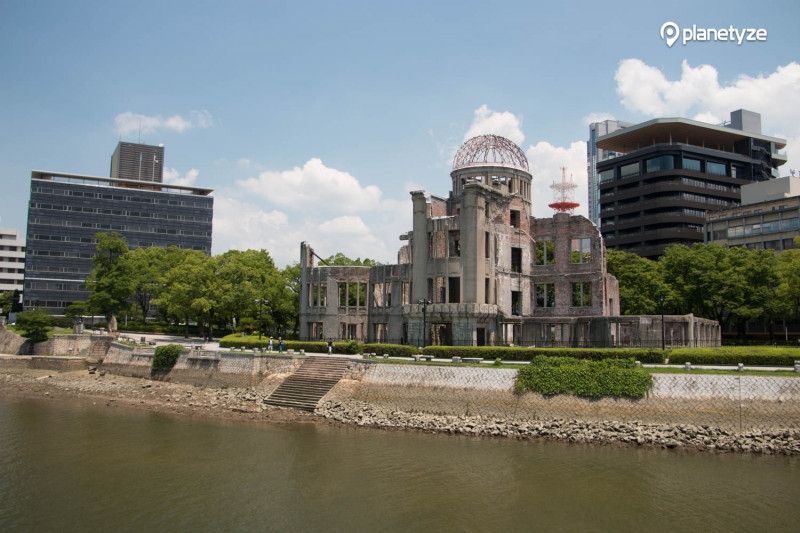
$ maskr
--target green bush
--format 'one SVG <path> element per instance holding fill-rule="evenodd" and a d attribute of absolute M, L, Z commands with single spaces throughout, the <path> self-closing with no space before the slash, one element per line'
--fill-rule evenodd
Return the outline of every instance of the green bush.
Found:
<path fill-rule="evenodd" d="M 517 393 L 536 392 L 546 396 L 565 394 L 594 399 L 605 397 L 624 398 L 643 398 L 652 386 L 652 378 L 646 370 L 636 367 L 633 359 L 622 360 L 618 359 L 591 360 L 562 357 L 539 356 L 534 357 L 531 363 L 520 370 L 517 375 L 515 389 Z"/>
<path fill-rule="evenodd" d="M 631 358 L 644 363 L 664 363 L 664 352 L 658 349 L 638 348 L 546 348 L 524 347 L 490 346 L 428 346 L 423 349 L 423 353 L 439 358 L 464 357 L 481 357 L 485 359 L 492 359 L 530 361 L 536 356 L 561 357 L 569 357 L 577 359 L 584 359 L 599 360 L 617 358 Z"/>
<path fill-rule="evenodd" d="M 387 354 L 393 357 L 410 357 L 419 353 L 418 348 L 414 346 L 382 343 L 368 343 L 363 346 L 363 352 L 368 353 L 375 353 L 379 355 Z"/>
<path fill-rule="evenodd" d="M 27 338 L 33 342 L 39 342 L 47 340 L 52 324 L 52 319 L 50 315 L 44 311 L 39 309 L 34 309 L 29 311 L 25 311 L 18 313 L 16 321 L 16 326 L 22 336 Z"/>
<path fill-rule="evenodd" d="M 173 368 L 181 353 L 184 349 L 183 346 L 175 344 L 156 346 L 156 348 L 152 363 L 152 371 L 155 373 L 164 373 L 168 372 Z"/>
<path fill-rule="evenodd" d="M 734 365 L 741 363 L 748 365 L 777 366 L 792 366 L 795 360 L 800 360 L 800 348 L 768 346 L 729 346 L 713 348 L 675 348 L 669 354 L 669 363 L 674 364 L 681 364 L 688 362 L 695 364 L 726 365 Z"/>

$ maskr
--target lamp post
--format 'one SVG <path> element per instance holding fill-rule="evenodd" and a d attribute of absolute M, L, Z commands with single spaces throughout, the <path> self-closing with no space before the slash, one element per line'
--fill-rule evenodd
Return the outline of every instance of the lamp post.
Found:
<path fill-rule="evenodd" d="M 431 301 L 423 298 L 423 299 L 418 300 L 418 304 L 422 306 L 423 317 L 422 330 L 422 340 L 421 347 L 424 348 L 426 344 L 427 326 L 427 315 L 426 317 L 427 309 L 427 305 L 431 304 Z"/>
<path fill-rule="evenodd" d="M 263 327 L 264 326 L 263 315 L 263 306 L 269 302 L 266 298 L 259 298 L 254 301 L 259 305 L 258 317 L 259 315 L 259 341 L 262 337 Z"/>
<path fill-rule="evenodd" d="M 659 298 L 660 307 L 661 315 L 661 345 L 662 351 L 665 350 L 665 334 L 664 311 L 664 306 L 665 298 L 663 294 Z"/>

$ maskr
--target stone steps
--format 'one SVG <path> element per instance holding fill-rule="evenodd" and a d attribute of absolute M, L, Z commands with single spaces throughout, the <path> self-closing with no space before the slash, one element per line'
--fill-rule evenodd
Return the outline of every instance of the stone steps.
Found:
<path fill-rule="evenodd" d="M 348 367 L 349 361 L 341 358 L 318 356 L 309 356 L 301 367 L 286 379 L 264 402 L 270 405 L 295 408 L 304 410 L 313 411 L 321 398 L 337 384 Z"/>

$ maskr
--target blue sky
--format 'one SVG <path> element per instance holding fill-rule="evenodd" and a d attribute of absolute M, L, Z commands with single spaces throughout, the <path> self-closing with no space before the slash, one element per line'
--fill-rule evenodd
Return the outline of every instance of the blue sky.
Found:
<path fill-rule="evenodd" d="M 549 184 L 564 163 L 579 183 L 585 179 L 587 116 L 607 116 L 636 121 L 660 115 L 724 119 L 731 108 L 747 107 L 764 114 L 764 132 L 789 137 L 790 166 L 800 166 L 800 54 L 800 5 L 795 2 L 665 2 L 654 8 L 640 2 L 506 3 L 466 2 L 41 2 L 0 0 L 0 177 L 4 190 L 0 224 L 24 230 L 31 168 L 108 175 L 110 156 L 118 139 L 137 140 L 137 124 L 144 123 L 143 142 L 165 144 L 170 179 L 216 189 L 214 252 L 233 247 L 267 247 L 281 265 L 297 258 L 300 240 L 309 240 L 323 255 L 340 250 L 390 261 L 411 218 L 408 190 L 419 187 L 440 195 L 448 193 L 450 157 L 468 131 L 505 133 L 524 148 L 535 172 L 536 216 L 548 216 Z M 692 43 L 667 47 L 657 33 L 667 19 L 682 25 L 764 27 L 770 35 L 765 43 Z"/>

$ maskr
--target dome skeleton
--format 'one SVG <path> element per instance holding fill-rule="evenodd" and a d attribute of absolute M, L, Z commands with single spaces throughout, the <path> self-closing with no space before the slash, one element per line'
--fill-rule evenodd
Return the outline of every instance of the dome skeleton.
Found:
<path fill-rule="evenodd" d="M 513 142 L 501 136 L 487 134 L 473 137 L 464 142 L 456 153 L 453 162 L 453 170 L 481 166 L 497 166 L 514 168 L 528 172 L 529 168 L 527 158 L 520 148 Z"/>

